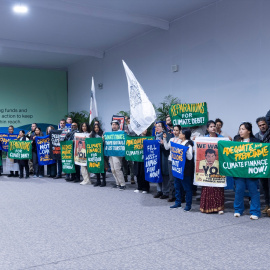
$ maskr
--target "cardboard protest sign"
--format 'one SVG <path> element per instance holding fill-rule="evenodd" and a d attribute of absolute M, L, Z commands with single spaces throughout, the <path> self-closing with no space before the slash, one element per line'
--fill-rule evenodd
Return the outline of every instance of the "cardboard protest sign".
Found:
<path fill-rule="evenodd" d="M 181 125 L 181 127 L 189 127 L 206 125 L 208 121 L 208 115 L 207 106 L 206 102 L 202 102 L 204 103 L 176 104 L 171 105 L 169 112 L 173 125 Z"/>
<path fill-rule="evenodd" d="M 184 178 L 184 171 L 186 159 L 186 153 L 188 149 L 188 147 L 172 142 L 171 143 L 171 149 L 172 167 L 172 172 L 173 176 L 177 178 L 182 179 Z"/>
<path fill-rule="evenodd" d="M 151 137 L 133 136 L 126 136 L 125 153 L 125 159 L 129 161 L 133 161 L 142 162 L 144 161 L 143 148 L 143 141 L 146 140 L 153 140 L 154 138 L 155 137 Z"/>
<path fill-rule="evenodd" d="M 74 158 L 73 149 L 73 141 L 62 141 L 60 142 L 61 152 L 61 156 L 62 168 L 63 172 L 68 174 L 77 172 L 75 170 Z"/>
<path fill-rule="evenodd" d="M 104 160 L 103 143 L 103 139 L 101 138 L 88 138 L 85 140 L 86 146 L 87 168 L 90 173 L 104 173 Z"/>
<path fill-rule="evenodd" d="M 218 146 L 219 159 L 220 173 L 223 175 L 236 177 L 249 178 L 270 178 L 270 170 L 269 166 L 270 156 L 270 144 L 262 143 L 235 142 L 227 141 L 219 141 Z"/>
<path fill-rule="evenodd" d="M 39 137 L 35 137 L 36 147 L 37 145 L 37 151 L 38 161 L 39 165 L 47 165 L 54 164 L 55 162 L 55 160 L 51 159 L 50 156 L 50 137 L 48 134 L 47 136 Z"/>
<path fill-rule="evenodd" d="M 74 152 L 74 160 L 76 165 L 85 166 L 87 166 L 86 151 L 85 139 L 88 138 L 89 138 L 89 133 L 75 133 L 75 137 Z"/>
<path fill-rule="evenodd" d="M 161 172 L 160 153 L 160 144 L 158 140 L 143 140 L 144 157 L 145 175 L 145 179 L 149 182 L 157 183 L 161 183 L 163 181 Z"/>
<path fill-rule="evenodd" d="M 125 155 L 125 132 L 123 131 L 118 131 L 114 132 L 106 132 L 104 135 L 105 140 L 104 151 L 104 155 L 107 156 L 113 156 L 124 157 Z"/>
<path fill-rule="evenodd" d="M 11 159 L 19 159 L 17 160 L 31 159 L 32 157 L 32 142 L 30 141 L 26 141 L 10 140 L 8 146 L 8 157 Z"/>
<path fill-rule="evenodd" d="M 226 187 L 226 177 L 220 174 L 219 167 L 219 158 L 217 142 L 221 140 L 227 140 L 227 138 L 218 137 L 214 138 L 210 137 L 197 137 L 195 140 L 195 169 L 194 184 L 201 186 L 222 187 Z"/>

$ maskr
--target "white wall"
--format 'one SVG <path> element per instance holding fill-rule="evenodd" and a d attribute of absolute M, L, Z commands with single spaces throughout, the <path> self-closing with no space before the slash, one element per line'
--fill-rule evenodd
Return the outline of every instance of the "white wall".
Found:
<path fill-rule="evenodd" d="M 137 78 L 152 102 L 158 104 L 167 95 L 178 96 L 184 102 L 192 103 L 207 101 L 210 119 L 221 118 L 224 122 L 224 130 L 235 136 L 241 121 L 251 121 L 254 125 L 254 131 L 258 130 L 255 124 L 255 119 L 259 116 L 265 115 L 270 108 L 270 78 L 269 74 L 270 52 L 270 18 L 269 14 L 270 6 L 270 1 L 256 0 L 226 0 L 202 9 L 172 23 L 169 31 L 155 30 L 108 51 L 103 59 L 88 58 L 69 67 L 68 73 L 69 79 L 69 111 L 89 110 L 89 92 L 91 85 L 91 76 L 95 77 L 96 87 L 96 93 L 100 116 L 105 124 L 106 129 L 109 130 L 109 123 L 113 114 L 121 110 L 129 110 L 128 89 L 125 75 L 121 60 L 124 59 Z M 178 64 L 180 68 L 179 72 L 172 74 L 170 66 L 174 64 Z M 104 88 L 98 91 L 97 87 L 98 82 L 104 83 Z"/>

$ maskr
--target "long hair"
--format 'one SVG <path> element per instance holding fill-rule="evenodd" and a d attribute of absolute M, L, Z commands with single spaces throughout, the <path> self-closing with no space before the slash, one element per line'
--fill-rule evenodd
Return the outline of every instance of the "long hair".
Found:
<path fill-rule="evenodd" d="M 244 122 L 240 124 L 239 128 L 239 130 L 241 126 L 244 125 L 247 130 L 250 131 L 250 138 L 254 138 L 255 137 L 252 130 L 252 124 L 249 122 Z M 239 137 L 240 140 L 243 138 Z"/>
<path fill-rule="evenodd" d="M 86 132 L 87 131 L 89 134 L 90 132 L 90 127 L 88 123 L 84 122 L 80 125 L 80 132 L 83 133 L 82 128 L 83 125 L 85 124 L 87 128 Z"/>
<path fill-rule="evenodd" d="M 99 124 L 94 124 L 93 129 L 90 136 L 91 138 L 95 138 L 95 136 L 96 134 L 100 136 L 100 138 L 103 134 L 103 130 L 100 128 Z M 98 133 L 95 132 L 95 129 L 96 125 L 99 129 Z"/>

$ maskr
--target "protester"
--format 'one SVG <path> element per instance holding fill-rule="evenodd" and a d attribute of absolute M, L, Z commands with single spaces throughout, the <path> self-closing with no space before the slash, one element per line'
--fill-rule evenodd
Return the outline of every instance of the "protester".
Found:
<path fill-rule="evenodd" d="M 24 173 L 23 175 L 24 167 L 25 169 L 25 174 L 26 172 L 25 176 L 26 175 L 25 177 L 26 179 L 29 178 L 29 169 L 28 160 L 26 159 L 24 160 L 18 160 L 20 174 L 19 175 L 20 180 L 22 178 L 23 178 Z M 25 136 L 25 132 L 24 130 L 20 130 L 19 135 L 19 141 L 29 141 L 29 139 Z"/>
<path fill-rule="evenodd" d="M 83 181 L 79 184 L 84 185 L 86 185 L 91 184 L 90 175 L 87 168 L 86 154 L 86 150 L 81 146 L 83 146 L 82 141 L 79 141 L 78 143 L 78 147 L 76 155 L 78 157 L 82 156 L 82 160 L 86 161 L 85 162 L 85 165 L 81 165 L 81 171 L 83 179 Z M 89 125 L 85 122 L 81 124 L 80 129 L 80 133 L 81 133 L 85 135 L 85 137 L 89 137 L 90 133 L 90 129 Z M 76 165 L 76 160 L 75 163 Z"/>
<path fill-rule="evenodd" d="M 218 212 L 218 214 L 223 214 L 224 212 L 224 188 L 220 187 L 212 187 L 204 186 L 202 187 L 201 196 L 200 207 L 200 211 L 204 213 L 209 213 Z M 207 132 L 208 134 L 204 136 L 206 137 L 223 137 L 223 136 L 216 133 L 216 126 L 215 121 L 211 120 L 207 122 Z M 206 154 L 206 158 L 207 166 L 211 167 L 212 166 L 215 159 L 211 158 L 216 156 L 214 149 L 212 154 L 206 151 L 205 156 Z M 208 155 L 212 156 L 208 159 L 207 155 Z"/>
<path fill-rule="evenodd" d="M 34 136 L 36 127 L 37 127 L 37 123 L 32 123 L 31 126 L 31 130 L 27 133 L 26 137 L 30 140 L 32 141 L 33 137 Z M 33 174 L 34 172 L 33 163 L 33 159 L 29 159 L 28 161 L 29 169 L 30 174 Z"/>
<path fill-rule="evenodd" d="M 68 116 L 66 120 L 66 124 L 72 125 L 72 117 Z"/>
<path fill-rule="evenodd" d="M 168 202 L 172 202 L 176 200 L 175 195 L 175 178 L 172 174 L 172 164 L 171 151 L 168 157 L 168 162 L 169 178 L 168 185 L 169 193 L 169 197 Z M 166 150 L 170 150 L 171 146 L 171 142 L 180 144 L 181 142 L 181 138 L 180 140 L 179 135 L 181 130 L 181 126 L 179 125 L 175 125 L 173 129 L 173 133 L 174 137 L 169 140 L 169 142 L 167 142 L 166 137 L 167 139 L 167 135 L 165 132 L 163 135 L 163 141 L 164 147 Z"/>
<path fill-rule="evenodd" d="M 37 148 L 37 147 L 35 139 L 37 136 L 39 137 L 43 136 L 43 133 L 42 133 L 40 128 L 38 126 L 35 130 L 35 133 L 32 139 L 32 154 L 33 162 L 34 172 L 34 176 L 32 177 L 37 178 L 37 177 L 41 178 L 44 177 L 44 165 L 39 165 L 38 161 Z"/>
<path fill-rule="evenodd" d="M 231 140 L 232 142 L 232 138 L 225 132 L 220 129 L 223 127 L 223 121 L 221 119 L 217 118 L 215 121 L 216 125 L 216 133 L 223 136 L 224 137 L 228 137 L 230 141 Z"/>
<path fill-rule="evenodd" d="M 235 192 L 235 196 L 234 207 L 235 211 L 234 216 L 239 217 L 243 214 L 244 210 L 244 195 L 246 187 L 248 188 L 250 199 L 251 197 L 250 206 L 250 219 L 255 220 L 259 218 L 261 214 L 260 207 L 260 194 L 258 190 L 259 179 L 253 178 L 244 178 L 234 177 L 236 189 Z M 239 128 L 239 136 L 238 141 L 243 142 L 260 142 L 260 140 L 256 138 L 253 134 L 252 129 L 252 124 L 248 122 L 243 122 Z"/>
<path fill-rule="evenodd" d="M 10 173 L 8 176 L 9 177 L 17 177 L 20 175 L 18 174 L 19 168 L 18 161 L 16 159 L 12 159 L 8 158 L 8 155 L 6 158 L 6 170 L 11 172 Z M 14 128 L 11 124 L 8 128 L 8 130 L 9 134 L 13 134 L 14 132 Z"/>
<path fill-rule="evenodd" d="M 141 190 L 143 194 L 145 194 L 149 193 L 150 187 L 150 186 L 149 182 L 145 180 L 145 175 L 144 162 L 139 162 L 135 161 L 134 164 L 134 174 L 136 175 L 137 181 L 137 189 L 134 190 L 135 193 L 139 193 Z M 147 136 L 147 130 L 144 130 L 140 136 Z"/>
<path fill-rule="evenodd" d="M 47 176 L 53 178 L 56 176 L 57 172 L 57 170 L 56 163 L 51 164 L 47 165 Z M 55 130 L 56 129 L 52 126 L 48 126 L 46 130 L 46 135 L 49 135 L 51 130 Z"/>
<path fill-rule="evenodd" d="M 189 212 L 191 210 L 192 202 L 192 182 L 193 178 L 192 177 L 194 173 L 194 169 L 193 148 L 194 143 L 190 140 L 191 134 L 191 130 L 187 128 L 183 128 L 180 132 L 179 134 L 179 138 L 181 141 L 181 145 L 188 147 L 188 149 L 186 153 L 186 160 L 184 170 L 184 178 L 182 179 L 175 177 L 175 183 L 174 181 L 175 189 L 175 194 L 176 200 L 174 205 L 169 208 L 181 208 L 182 200 L 182 192 L 183 188 L 186 194 L 186 205 L 184 209 L 185 212 Z"/>
<path fill-rule="evenodd" d="M 107 166 L 106 157 L 104 157 L 104 173 L 98 173 L 94 174 L 97 176 L 97 181 L 94 185 L 94 187 L 100 186 L 101 187 L 107 186 L 106 185 L 106 172 Z M 93 130 L 90 134 L 90 138 L 104 138 L 103 136 L 103 132 L 99 125 L 100 124 L 94 124 L 94 126 Z M 101 174 L 102 176 L 102 184 L 101 181 Z"/>
<path fill-rule="evenodd" d="M 259 132 L 255 134 L 255 137 L 265 143 L 270 143 L 270 130 L 266 120 L 266 117 L 260 117 L 256 119 L 256 122 L 258 126 L 260 131 Z M 263 178 L 261 179 L 260 180 L 261 186 L 264 194 L 265 202 L 265 207 L 261 212 L 265 215 L 270 207 L 270 204 L 269 197 L 270 191 L 269 178 Z"/>
<path fill-rule="evenodd" d="M 122 191 L 126 189 L 126 187 L 123 173 L 121 169 L 122 161 L 123 157 L 114 156 L 110 156 L 109 159 L 110 164 L 112 173 L 115 179 L 116 183 L 113 187 L 114 188 L 119 188 L 120 191 Z M 120 130 L 120 125 L 118 121 L 117 120 L 113 120 L 111 123 L 112 131 L 115 132 L 121 131 Z"/>
<path fill-rule="evenodd" d="M 173 133 L 174 127 L 171 121 L 170 115 L 167 115 L 166 118 L 166 124 L 168 133 L 172 135 L 173 137 Z"/>
<path fill-rule="evenodd" d="M 75 164 L 75 173 L 67 174 L 66 175 L 65 180 L 68 182 L 72 181 L 76 182 L 80 182 L 80 166 Z M 71 124 L 71 131 L 68 133 L 66 135 L 64 140 L 73 141 L 74 143 L 75 138 L 75 134 L 79 132 L 77 122 L 76 124 L 75 122 Z M 72 118 L 70 117 L 69 117 L 70 119 Z"/>
<path fill-rule="evenodd" d="M 167 134 L 165 139 L 168 143 L 170 141 L 171 135 L 165 130 L 165 126 L 163 122 L 161 122 L 161 121 L 157 123 L 156 127 L 156 131 L 155 140 L 159 140 L 160 144 L 161 174 L 162 174 L 163 182 L 161 183 L 157 183 L 157 194 L 153 196 L 155 197 L 153 198 L 168 199 L 169 197 L 169 188 L 168 184 L 169 180 L 168 157 L 169 157 L 170 151 L 165 149 L 163 141 L 163 134 Z"/>

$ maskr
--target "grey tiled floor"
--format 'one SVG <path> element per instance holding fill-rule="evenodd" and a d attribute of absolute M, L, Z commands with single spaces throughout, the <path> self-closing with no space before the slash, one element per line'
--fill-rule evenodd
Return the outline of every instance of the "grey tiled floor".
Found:
<path fill-rule="evenodd" d="M 128 184 L 127 190 L 121 191 L 109 188 L 113 181 L 110 174 L 107 187 L 82 186 L 77 183 L 68 183 L 63 179 L 54 180 L 50 178 L 36 179 L 32 178 L 28 179 L 9 178 L 5 176 L 0 176 L 0 270 L 23 269 L 53 270 L 58 269 L 195 269 L 270 269 L 268 257 L 270 248 L 270 218 L 264 217 L 256 221 L 250 221 L 247 209 L 246 215 L 239 218 L 233 218 L 233 193 L 226 190 L 226 210 L 224 215 L 210 214 L 203 214 L 199 212 L 199 202 L 194 196 L 192 212 L 186 213 L 181 209 L 173 210 L 169 209 L 170 204 L 166 201 L 153 198 L 152 194 L 137 194 L 133 192 L 135 186 Z M 155 190 L 154 184 L 150 189 L 153 194 Z"/>

